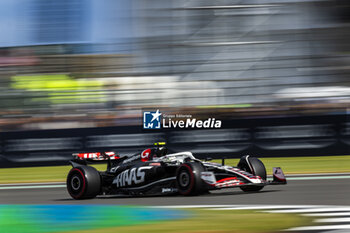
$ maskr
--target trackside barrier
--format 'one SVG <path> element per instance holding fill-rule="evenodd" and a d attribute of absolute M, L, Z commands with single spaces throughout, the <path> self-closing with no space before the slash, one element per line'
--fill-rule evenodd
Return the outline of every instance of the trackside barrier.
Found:
<path fill-rule="evenodd" d="M 314 116 L 248 119 L 240 119 L 224 121 L 222 129 L 177 129 L 143 130 L 141 126 L 127 126 L 77 129 L 43 130 L 34 131 L 6 132 L 0 132 L 0 167 L 36 166 L 51 165 L 64 165 L 71 157 L 71 153 L 84 152 L 114 151 L 121 155 L 130 155 L 152 146 L 155 141 L 167 141 L 169 151 L 192 151 L 197 158 L 237 158 L 245 154 L 255 155 L 261 157 L 286 156 L 306 156 L 339 155 L 350 154 L 350 121 L 346 115 L 329 115 L 327 116 Z"/>

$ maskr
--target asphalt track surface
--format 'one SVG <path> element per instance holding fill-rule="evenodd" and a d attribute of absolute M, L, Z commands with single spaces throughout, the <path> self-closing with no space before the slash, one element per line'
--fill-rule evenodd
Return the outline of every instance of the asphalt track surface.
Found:
<path fill-rule="evenodd" d="M 212 205 L 259 204 L 298 205 L 350 205 L 350 179 L 338 179 L 307 180 L 296 180 L 288 181 L 288 185 L 267 186 L 261 191 L 257 193 L 245 193 L 238 188 L 213 191 L 209 194 L 188 197 L 180 196 L 163 196 L 141 197 L 109 196 L 101 196 L 94 199 L 86 200 L 73 200 L 69 195 L 64 187 L 52 188 L 35 188 L 0 190 L 0 204 L 87 204 L 144 205 L 152 206 L 163 205 Z"/>

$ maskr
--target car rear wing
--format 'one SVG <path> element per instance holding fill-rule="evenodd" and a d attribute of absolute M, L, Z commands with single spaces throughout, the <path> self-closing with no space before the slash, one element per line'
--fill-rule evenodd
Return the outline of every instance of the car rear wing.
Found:
<path fill-rule="evenodd" d="M 88 153 L 73 153 L 72 155 L 74 159 L 79 160 L 89 160 L 98 161 L 111 160 L 115 160 L 121 158 L 114 152 L 90 152 Z"/>

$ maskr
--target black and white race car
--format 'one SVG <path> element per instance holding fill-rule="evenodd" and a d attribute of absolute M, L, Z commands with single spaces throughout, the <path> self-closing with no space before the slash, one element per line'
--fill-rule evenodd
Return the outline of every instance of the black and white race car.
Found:
<path fill-rule="evenodd" d="M 122 157 L 117 155 L 113 152 L 91 153 L 83 153 L 73 154 L 74 159 L 70 161 L 72 168 L 67 177 L 67 188 L 70 195 L 75 199 L 82 199 L 93 198 L 99 195 L 112 195 L 116 194 L 137 195 L 179 194 L 186 195 L 198 195 L 212 190 L 226 188 L 239 187 L 246 192 L 257 192 L 267 185 L 286 184 L 286 179 L 280 167 L 273 168 L 273 180 L 268 182 L 264 164 L 257 158 L 247 155 L 242 157 L 236 167 L 227 166 L 223 164 L 214 163 L 200 160 L 195 158 L 191 152 L 183 152 L 168 154 L 164 143 L 156 143 L 155 148 L 147 149 L 132 156 L 126 156 Z M 97 170 L 93 167 L 87 165 L 87 162 L 96 162 L 101 161 L 107 162 L 107 170 L 102 172 Z"/>

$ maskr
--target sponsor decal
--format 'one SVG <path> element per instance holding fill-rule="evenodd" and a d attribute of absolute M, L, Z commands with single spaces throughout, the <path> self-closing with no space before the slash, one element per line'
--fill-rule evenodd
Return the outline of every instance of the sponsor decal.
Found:
<path fill-rule="evenodd" d="M 121 166 L 116 166 L 118 167 L 112 167 L 110 170 L 111 173 L 116 173 L 117 169 Z"/>
<path fill-rule="evenodd" d="M 151 149 L 148 149 L 144 150 L 141 154 L 141 161 L 145 162 L 149 160 L 150 159 Z"/>
<path fill-rule="evenodd" d="M 152 168 L 152 166 L 146 166 L 144 167 L 128 169 L 122 172 L 113 180 L 113 184 L 114 184 L 118 187 L 131 186 L 129 185 L 135 184 L 139 184 L 144 182 L 145 180 L 145 170 L 148 170 Z"/>
<path fill-rule="evenodd" d="M 179 191 L 175 188 L 162 188 L 162 193 L 171 193 Z"/>
<path fill-rule="evenodd" d="M 161 166 L 161 163 L 151 163 L 148 165 L 153 166 Z"/>
<path fill-rule="evenodd" d="M 203 128 L 207 129 L 214 128 L 221 128 L 223 122 L 214 118 L 198 119 L 188 114 L 172 114 L 174 115 L 166 114 L 162 114 L 158 109 L 155 111 L 147 111 L 143 112 L 143 129 L 158 129 L 165 128 L 163 129 L 172 128 L 189 128 L 198 129 Z"/>
<path fill-rule="evenodd" d="M 140 158 L 140 155 L 135 155 L 137 156 L 133 156 L 128 159 L 124 160 L 123 163 L 127 163 L 138 159 Z"/>
<path fill-rule="evenodd" d="M 102 160 L 106 160 L 105 156 L 102 153 L 98 152 L 94 152 L 90 153 L 82 153 L 72 154 L 78 157 L 80 159 L 85 159 Z M 113 160 L 114 159 L 119 159 L 119 157 L 113 152 L 105 152 L 104 154 L 108 156 L 109 156 L 109 158 Z"/>
<path fill-rule="evenodd" d="M 212 172 L 201 172 L 201 179 L 207 183 L 211 185 L 215 184 L 216 183 L 216 179 L 214 173 Z"/>

